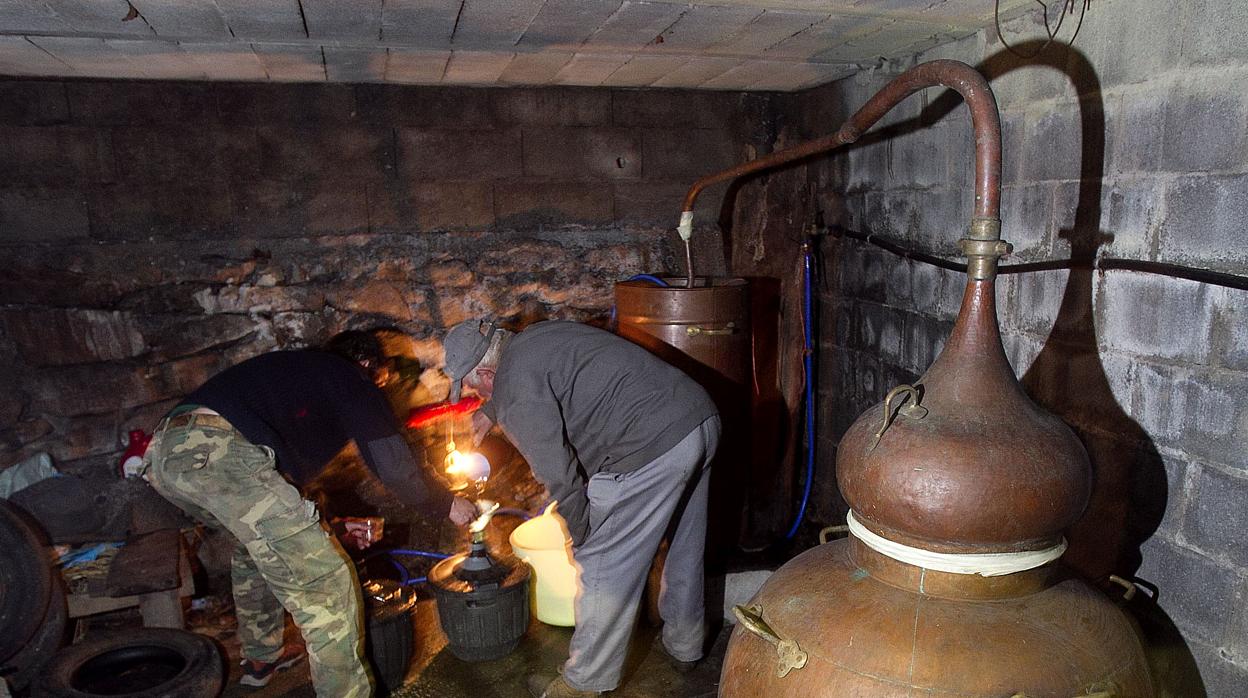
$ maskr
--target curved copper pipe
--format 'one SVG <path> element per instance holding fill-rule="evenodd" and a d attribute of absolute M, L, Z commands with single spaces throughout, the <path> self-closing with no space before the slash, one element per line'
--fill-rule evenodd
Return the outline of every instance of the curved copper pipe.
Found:
<path fill-rule="evenodd" d="M 936 60 L 915 66 L 898 76 L 880 90 L 832 135 L 807 142 L 703 177 L 694 182 L 684 198 L 682 224 L 688 219 L 690 225 L 695 199 L 705 187 L 829 151 L 853 142 L 902 100 L 923 88 L 943 86 L 957 91 L 969 107 L 975 139 L 975 200 L 974 219 L 984 221 L 977 226 L 973 220 L 971 239 L 995 241 L 999 239 L 1001 159 L 1001 128 L 995 97 L 986 79 L 970 65 L 954 60 Z M 693 270 L 691 262 L 688 271 L 688 287 L 693 285 Z"/>

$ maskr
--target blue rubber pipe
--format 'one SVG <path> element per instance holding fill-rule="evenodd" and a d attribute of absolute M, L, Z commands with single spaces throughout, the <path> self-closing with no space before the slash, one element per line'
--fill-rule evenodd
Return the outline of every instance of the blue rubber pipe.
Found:
<path fill-rule="evenodd" d="M 452 556 L 448 554 L 411 549 L 392 549 L 383 552 L 390 555 L 426 557 L 439 560 L 445 559 Z"/>
<path fill-rule="evenodd" d="M 785 538 L 790 539 L 794 538 L 805 515 L 812 487 L 814 466 L 815 444 L 813 385 L 813 340 L 812 317 L 812 269 L 810 244 L 803 244 L 803 293 L 805 397 L 806 445 L 806 472 L 804 490 L 797 515 Z"/>

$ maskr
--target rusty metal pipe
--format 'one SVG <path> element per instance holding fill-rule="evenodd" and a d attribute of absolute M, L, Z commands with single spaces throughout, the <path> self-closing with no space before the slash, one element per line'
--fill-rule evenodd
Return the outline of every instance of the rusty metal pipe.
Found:
<path fill-rule="evenodd" d="M 807 142 L 700 178 L 690 188 L 685 195 L 679 232 L 687 244 L 691 233 L 694 203 L 702 190 L 708 186 L 826 152 L 854 142 L 897 104 L 919 90 L 935 86 L 943 86 L 958 91 L 970 109 L 975 140 L 975 209 L 968 240 L 990 243 L 966 250 L 972 258 L 972 278 L 990 278 L 995 271 L 995 261 L 1001 250 L 995 243 L 1000 235 L 1001 128 L 995 97 L 986 79 L 970 65 L 954 60 L 937 60 L 918 65 L 899 75 L 878 92 L 832 135 Z M 694 270 L 689 259 L 687 286 L 693 286 Z M 977 257 L 991 256 L 990 262 L 976 264 Z"/>

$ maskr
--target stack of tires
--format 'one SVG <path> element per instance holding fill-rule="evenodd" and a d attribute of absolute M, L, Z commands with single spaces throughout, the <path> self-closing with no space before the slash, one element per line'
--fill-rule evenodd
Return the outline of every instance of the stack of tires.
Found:
<path fill-rule="evenodd" d="M 53 698 L 87 698 L 124 695 L 133 698 L 216 698 L 222 691 L 224 676 L 220 653 L 210 639 L 181 630 L 144 628 L 112 636 L 104 636 L 62 649 L 67 620 L 66 597 L 61 578 L 51 565 L 46 544 L 38 528 L 21 510 L 0 498 L 0 675 L 12 693 L 21 695 L 29 688 L 32 695 Z"/>
<path fill-rule="evenodd" d="M 36 527 L 21 510 L 0 498 L 0 675 L 14 692 L 24 690 L 38 674 L 53 652 L 61 646 L 66 623 L 65 595 L 58 575 L 53 574 L 46 546 Z"/>

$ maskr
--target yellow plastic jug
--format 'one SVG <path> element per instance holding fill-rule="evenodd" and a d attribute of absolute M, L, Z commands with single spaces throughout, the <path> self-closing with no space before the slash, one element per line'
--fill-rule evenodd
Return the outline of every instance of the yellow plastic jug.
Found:
<path fill-rule="evenodd" d="M 513 530 L 509 539 L 515 555 L 529 564 L 533 568 L 532 609 L 538 620 L 551 625 L 564 626 L 575 626 L 574 603 L 579 584 L 578 569 L 573 561 L 570 540 L 565 522 L 554 510 L 557 503 L 551 503 L 542 514 L 521 524 Z"/>

